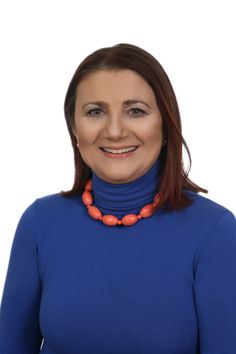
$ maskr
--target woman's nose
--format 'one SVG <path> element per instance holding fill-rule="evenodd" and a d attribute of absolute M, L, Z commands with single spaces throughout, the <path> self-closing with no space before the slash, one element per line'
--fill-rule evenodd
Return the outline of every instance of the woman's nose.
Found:
<path fill-rule="evenodd" d="M 128 129 L 125 124 L 124 119 L 125 118 L 119 115 L 108 116 L 107 118 L 104 129 L 104 137 L 107 138 L 114 139 L 118 139 L 126 137 L 128 134 Z"/>

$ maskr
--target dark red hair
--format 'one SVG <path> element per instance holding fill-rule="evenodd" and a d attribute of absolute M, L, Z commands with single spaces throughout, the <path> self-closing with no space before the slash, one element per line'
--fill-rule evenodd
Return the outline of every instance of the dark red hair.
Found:
<path fill-rule="evenodd" d="M 207 193 L 207 191 L 191 181 L 188 176 L 191 166 L 191 156 L 187 145 L 182 135 L 180 114 L 175 94 L 169 79 L 159 62 L 150 54 L 138 46 L 124 43 L 110 47 L 102 48 L 92 53 L 83 60 L 76 70 L 69 85 L 66 95 L 64 105 L 64 109 L 66 121 L 74 152 L 75 173 L 74 182 L 72 189 L 61 194 L 68 197 L 76 194 L 80 194 L 84 191 L 85 184 L 92 175 L 91 169 L 83 160 L 77 146 L 77 142 L 72 130 L 74 125 L 74 118 L 76 94 L 76 90 L 79 83 L 86 75 L 99 70 L 116 70 L 129 69 L 134 71 L 143 77 L 152 89 L 155 95 L 157 104 L 161 114 L 163 122 L 163 135 L 166 142 L 160 153 L 159 191 L 160 197 L 160 206 L 165 206 L 168 210 L 181 208 L 190 205 L 193 201 L 185 194 L 185 189 L 197 192 L 202 192 Z M 189 166 L 186 172 L 183 164 L 182 149 L 183 145 L 185 148 L 189 158 Z"/>

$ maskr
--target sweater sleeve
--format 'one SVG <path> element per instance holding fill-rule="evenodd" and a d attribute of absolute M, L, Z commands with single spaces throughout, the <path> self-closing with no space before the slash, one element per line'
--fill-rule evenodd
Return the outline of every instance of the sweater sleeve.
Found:
<path fill-rule="evenodd" d="M 35 219 L 34 202 L 23 214 L 18 224 L 12 244 L 10 256 L 0 309 L 0 354 L 35 354 L 39 353 L 42 340 L 39 324 L 39 310 L 41 295 L 41 282 L 39 276 L 37 260 L 37 247 L 35 231 L 36 224 Z"/>
<path fill-rule="evenodd" d="M 219 218 L 213 226 L 199 255 L 198 262 L 196 269 L 194 286 L 195 302 L 199 328 L 199 342 L 201 354 L 231 354 L 236 353 L 236 222 L 235 217 L 230 211 L 226 210 Z"/>

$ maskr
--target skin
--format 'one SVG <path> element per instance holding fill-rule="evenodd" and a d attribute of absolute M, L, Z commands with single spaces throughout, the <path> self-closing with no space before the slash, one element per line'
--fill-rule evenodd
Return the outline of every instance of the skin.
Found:
<path fill-rule="evenodd" d="M 131 70 L 126 69 L 118 71 L 104 70 L 96 71 L 86 76 L 79 84 L 76 92 L 75 115 L 74 127 L 73 132 L 77 139 L 81 155 L 86 164 L 101 178 L 108 182 L 117 184 L 130 182 L 145 174 L 151 167 L 159 156 L 163 142 L 162 119 L 160 112 L 158 108 L 153 90 L 143 77 Z M 111 158 L 106 156 L 100 147 L 112 147 L 116 146 L 138 146 L 134 153 L 125 158 Z M 143 100 L 148 106 L 143 103 L 131 103 L 126 106 L 122 105 L 125 100 Z M 84 106 L 87 102 L 97 102 L 102 100 L 106 105 L 91 104 Z"/>

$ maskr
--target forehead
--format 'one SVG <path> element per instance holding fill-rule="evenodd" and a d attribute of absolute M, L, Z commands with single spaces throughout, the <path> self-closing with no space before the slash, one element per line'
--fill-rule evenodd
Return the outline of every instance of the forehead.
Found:
<path fill-rule="evenodd" d="M 76 101 L 82 104 L 85 100 L 89 99 L 96 100 L 106 100 L 114 97 L 118 99 L 130 99 L 135 98 L 146 99 L 150 101 L 155 101 L 155 96 L 153 90 L 144 78 L 133 70 L 124 69 L 124 70 L 113 71 L 109 70 L 98 70 L 94 72 L 87 75 L 79 84 L 76 91 Z"/>

